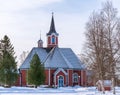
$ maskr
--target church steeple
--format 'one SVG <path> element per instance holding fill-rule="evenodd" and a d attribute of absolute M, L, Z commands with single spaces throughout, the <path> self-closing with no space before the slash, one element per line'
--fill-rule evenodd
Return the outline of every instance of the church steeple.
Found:
<path fill-rule="evenodd" d="M 52 12 L 52 16 L 50 28 L 49 32 L 47 34 L 47 47 L 50 48 L 57 46 L 58 46 L 58 35 L 60 35 L 56 32 L 55 28 L 54 17 Z"/>
<path fill-rule="evenodd" d="M 58 36 L 58 34 L 55 29 L 54 18 L 53 14 L 54 15 L 52 12 L 52 16 L 50 28 L 49 33 L 48 31 L 47 35 L 51 35 L 53 33 L 57 34 Z"/>
<path fill-rule="evenodd" d="M 43 47 L 43 42 L 41 38 L 41 32 L 40 35 L 40 39 L 38 41 L 38 47 L 41 48 Z"/>

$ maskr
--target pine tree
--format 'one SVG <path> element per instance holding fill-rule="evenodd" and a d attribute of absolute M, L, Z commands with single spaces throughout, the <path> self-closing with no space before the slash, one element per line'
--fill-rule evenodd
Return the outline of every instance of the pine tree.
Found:
<path fill-rule="evenodd" d="M 2 49 L 3 47 L 3 51 L 8 51 L 13 57 L 15 55 L 14 48 L 10 41 L 9 37 L 6 35 L 5 35 L 3 39 L 2 41 L 1 39 L 1 42 L 3 46 Z M 14 58 L 16 58 L 15 56 Z"/>
<path fill-rule="evenodd" d="M 14 48 L 11 44 L 10 41 L 10 39 L 5 35 L 3 40 L 1 41 L 3 45 L 2 52 L 2 58 L 0 62 L 0 81 L 2 85 L 6 85 L 10 87 L 12 84 L 16 82 L 17 76 L 17 62 L 15 60 L 14 53 L 15 55 Z"/>
<path fill-rule="evenodd" d="M 35 85 L 36 88 L 38 88 L 36 87 L 44 83 L 45 80 L 44 67 L 41 63 L 41 62 L 37 54 L 34 54 L 34 55 L 30 63 L 30 70 L 29 68 L 28 73 L 27 82 L 31 85 Z"/>

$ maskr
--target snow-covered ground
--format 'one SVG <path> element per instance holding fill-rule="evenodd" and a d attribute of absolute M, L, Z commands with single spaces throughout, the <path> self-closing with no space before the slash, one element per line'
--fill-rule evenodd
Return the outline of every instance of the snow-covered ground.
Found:
<path fill-rule="evenodd" d="M 105 94 L 101 94 L 103 93 L 99 91 L 97 91 L 95 87 L 70 87 L 54 88 L 36 88 L 20 87 L 16 87 L 6 88 L 0 87 L 0 95 L 113 95 L 112 92 L 113 91 L 106 91 Z M 114 95 L 120 95 L 120 87 L 116 87 L 115 90 L 116 90 L 116 94 Z"/>

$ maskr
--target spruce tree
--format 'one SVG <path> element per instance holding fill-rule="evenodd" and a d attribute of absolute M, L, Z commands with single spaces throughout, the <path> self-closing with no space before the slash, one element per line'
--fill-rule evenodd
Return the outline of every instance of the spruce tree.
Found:
<path fill-rule="evenodd" d="M 17 74 L 18 76 L 17 71 L 17 62 L 15 61 L 16 57 L 14 57 L 15 51 L 14 53 L 14 48 L 10 42 L 10 38 L 9 40 L 8 36 L 5 35 L 2 41 L 0 42 L 3 44 L 2 51 L 2 58 L 0 62 L 0 82 L 2 85 L 6 85 L 10 87 L 13 83 L 15 83 L 17 79 Z"/>
<path fill-rule="evenodd" d="M 27 82 L 31 85 L 35 85 L 36 89 L 37 87 L 38 86 L 44 83 L 45 79 L 44 67 L 42 63 L 41 65 L 41 62 L 37 54 L 34 54 L 34 55 L 30 63 L 30 70 L 29 68 L 28 73 Z"/>
<path fill-rule="evenodd" d="M 10 41 L 9 37 L 6 35 L 5 35 L 3 39 L 2 38 L 1 42 L 3 46 L 2 45 L 3 51 L 7 51 L 15 58 L 17 58 L 13 55 L 15 55 L 14 48 Z"/>

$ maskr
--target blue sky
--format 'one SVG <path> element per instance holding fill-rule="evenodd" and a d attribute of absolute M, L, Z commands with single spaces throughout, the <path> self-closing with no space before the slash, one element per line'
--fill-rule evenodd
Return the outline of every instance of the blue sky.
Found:
<path fill-rule="evenodd" d="M 54 15 L 56 30 L 59 34 L 59 47 L 61 47 L 72 48 L 73 50 L 76 54 L 80 54 L 82 52 L 85 39 L 84 33 L 85 31 L 85 25 L 88 20 L 91 13 L 95 10 L 97 11 L 97 10 L 101 9 L 101 4 L 107 0 L 0 0 L 0 38 L 4 38 L 3 37 L 6 33 L 10 38 L 15 48 L 15 52 L 19 60 L 19 55 L 24 51 L 30 51 L 32 48 L 37 46 L 37 41 L 39 40 L 40 34 L 40 30 L 42 35 L 42 39 L 44 42 L 44 47 L 46 47 L 46 34 L 49 30 L 51 19 L 51 13 L 54 12 Z M 118 12 L 120 12 L 120 10 L 119 3 L 120 5 L 120 0 L 112 0 L 113 4 L 115 8 L 118 8 Z"/>

